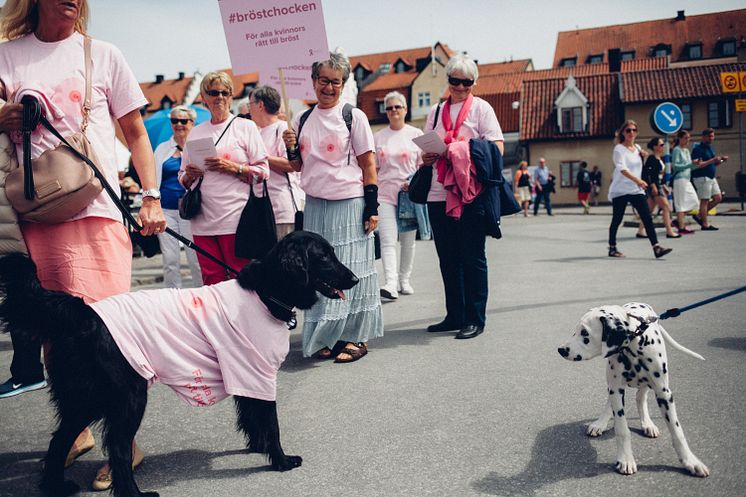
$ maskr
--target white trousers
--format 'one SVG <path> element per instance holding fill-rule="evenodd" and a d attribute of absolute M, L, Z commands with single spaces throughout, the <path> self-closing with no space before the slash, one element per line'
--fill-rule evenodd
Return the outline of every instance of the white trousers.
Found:
<path fill-rule="evenodd" d="M 164 277 L 164 287 L 169 288 L 182 288 L 182 280 L 180 270 L 180 242 L 169 234 L 161 232 L 158 236 L 162 254 Z M 162 209 L 167 222 L 167 226 L 184 237 L 192 240 L 192 235 L 190 221 L 181 219 L 176 209 Z M 201 286 L 202 282 L 202 278 L 196 253 L 192 249 L 186 248 L 186 254 L 188 263 L 191 273 L 194 286 Z"/>
<path fill-rule="evenodd" d="M 413 265 L 415 250 L 416 230 L 399 233 L 397 225 L 397 206 L 381 202 L 379 206 L 379 221 L 378 228 L 381 245 L 381 259 L 383 267 L 385 286 L 397 289 L 400 282 L 408 284 Z M 400 263 L 397 271 L 397 258 L 396 251 L 397 235 L 401 243 Z"/>

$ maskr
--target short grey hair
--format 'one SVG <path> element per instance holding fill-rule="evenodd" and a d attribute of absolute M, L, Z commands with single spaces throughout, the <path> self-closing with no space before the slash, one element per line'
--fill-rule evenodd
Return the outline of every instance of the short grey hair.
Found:
<path fill-rule="evenodd" d="M 467 77 L 474 80 L 476 82 L 478 78 L 478 69 L 476 63 L 469 57 L 463 54 L 457 54 L 450 58 L 445 67 L 446 76 L 450 76 L 456 72 L 461 72 Z"/>
<path fill-rule="evenodd" d="M 330 52 L 328 59 L 314 62 L 312 66 L 312 79 L 317 81 L 322 67 L 327 67 L 333 70 L 341 71 L 343 84 L 347 82 L 351 72 L 351 67 L 348 59 L 343 54 Z"/>
<path fill-rule="evenodd" d="M 390 100 L 391 99 L 399 101 L 405 109 L 407 108 L 407 104 L 406 99 L 403 94 L 397 91 L 392 91 L 387 94 L 384 99 L 384 104 Z"/>
<path fill-rule="evenodd" d="M 271 115 L 275 115 L 278 114 L 282 103 L 280 93 L 274 88 L 266 85 L 257 87 L 251 91 L 250 98 L 255 102 L 262 102 L 267 113 Z"/>
<path fill-rule="evenodd" d="M 193 121 L 195 121 L 197 117 L 196 111 L 188 106 L 183 105 L 179 105 L 172 108 L 169 114 L 170 118 L 175 118 L 182 113 L 187 114 L 189 118 Z"/>

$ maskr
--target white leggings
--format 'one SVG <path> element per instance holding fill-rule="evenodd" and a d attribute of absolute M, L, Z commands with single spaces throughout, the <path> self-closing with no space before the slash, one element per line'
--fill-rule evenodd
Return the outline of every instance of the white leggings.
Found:
<path fill-rule="evenodd" d="M 397 223 L 397 206 L 385 203 L 381 203 L 379 207 L 379 221 L 378 228 L 381 245 L 381 257 L 384 273 L 385 285 L 397 288 L 399 282 L 409 283 L 414 260 L 415 248 L 416 230 L 399 233 Z M 396 250 L 397 234 L 401 244 L 400 263 L 398 272 Z"/>
<path fill-rule="evenodd" d="M 159 239 L 163 259 L 164 281 L 164 287 L 169 288 L 181 288 L 182 282 L 180 268 L 180 242 L 169 234 L 165 233 L 161 233 L 157 235 Z M 192 235 L 190 221 L 181 219 L 176 209 L 162 209 L 169 228 L 187 238 L 192 240 Z M 201 273 L 196 253 L 191 248 L 186 248 L 186 255 L 192 276 L 193 286 L 202 286 L 202 281 Z"/>

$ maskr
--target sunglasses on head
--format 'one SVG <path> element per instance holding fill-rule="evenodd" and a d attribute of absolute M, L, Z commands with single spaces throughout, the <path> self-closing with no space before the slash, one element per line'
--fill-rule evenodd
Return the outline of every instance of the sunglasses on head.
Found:
<path fill-rule="evenodd" d="M 638 132 L 638 129 L 636 128 L 626 128 L 624 131 L 627 133 Z"/>
<path fill-rule="evenodd" d="M 215 97 L 222 96 L 226 98 L 231 96 L 230 92 L 226 90 L 208 90 L 207 89 L 206 94 L 212 97 Z"/>
<path fill-rule="evenodd" d="M 193 120 L 188 118 L 187 119 L 171 118 L 170 120 L 171 124 L 178 124 L 185 125 Z"/>
<path fill-rule="evenodd" d="M 461 85 L 465 87 L 469 87 L 473 85 L 474 84 L 474 80 L 468 79 L 462 79 L 449 76 L 448 79 L 448 83 L 453 86 L 456 86 Z"/>
<path fill-rule="evenodd" d="M 388 112 L 396 110 L 400 110 L 404 108 L 402 105 L 392 105 L 394 106 L 389 106 L 385 107 L 385 110 Z"/>

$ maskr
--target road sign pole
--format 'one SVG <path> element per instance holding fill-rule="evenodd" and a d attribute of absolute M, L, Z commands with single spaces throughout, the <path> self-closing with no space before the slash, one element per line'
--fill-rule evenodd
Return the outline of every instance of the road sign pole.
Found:
<path fill-rule="evenodd" d="M 744 165 L 743 142 L 744 137 L 743 128 L 743 116 L 744 112 L 738 112 L 739 116 L 739 166 L 740 174 L 743 175 L 744 173 Z M 739 191 L 739 194 L 741 206 L 741 211 L 745 210 L 744 209 L 744 195 L 746 195 L 746 192 Z M 739 100 L 741 97 L 743 92 L 739 92 Z"/>

